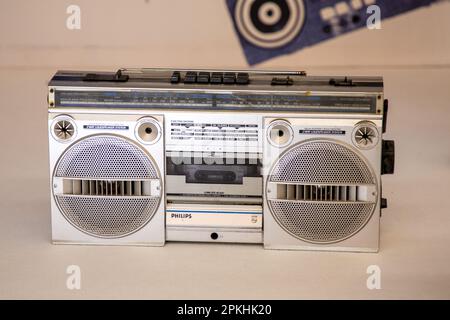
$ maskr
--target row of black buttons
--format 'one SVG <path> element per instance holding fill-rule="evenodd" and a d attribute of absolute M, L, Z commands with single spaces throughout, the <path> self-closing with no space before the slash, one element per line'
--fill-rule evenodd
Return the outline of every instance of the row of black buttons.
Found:
<path fill-rule="evenodd" d="M 237 73 L 229 72 L 203 72 L 187 71 L 183 81 L 187 84 L 196 84 L 194 83 L 203 84 L 232 84 L 247 85 L 250 81 L 248 73 L 241 72 Z M 174 84 L 182 82 L 181 74 L 179 71 L 174 71 L 169 81 Z"/>

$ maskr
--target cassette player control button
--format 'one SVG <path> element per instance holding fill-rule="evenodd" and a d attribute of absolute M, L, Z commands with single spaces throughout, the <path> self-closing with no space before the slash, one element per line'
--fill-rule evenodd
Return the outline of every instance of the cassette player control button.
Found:
<path fill-rule="evenodd" d="M 245 85 L 249 83 L 249 74 L 247 73 L 239 73 L 237 74 L 236 83 L 241 85 Z"/>
<path fill-rule="evenodd" d="M 223 83 L 226 84 L 234 84 L 236 81 L 236 74 L 234 73 L 226 72 L 228 73 L 224 73 L 223 79 Z"/>
<path fill-rule="evenodd" d="M 181 79 L 181 76 L 179 71 L 174 71 L 171 76 L 170 81 L 171 83 L 176 84 L 174 83 L 179 83 Z"/>
<path fill-rule="evenodd" d="M 197 83 L 203 83 L 201 84 L 209 83 L 210 81 L 210 73 L 208 72 L 199 72 L 197 79 Z"/>
<path fill-rule="evenodd" d="M 197 72 L 192 71 L 188 71 L 185 76 L 184 81 L 184 83 L 196 83 L 197 79 Z"/>
<path fill-rule="evenodd" d="M 221 84 L 223 80 L 223 73 L 219 72 L 213 72 L 211 76 L 210 83 L 213 84 Z"/>

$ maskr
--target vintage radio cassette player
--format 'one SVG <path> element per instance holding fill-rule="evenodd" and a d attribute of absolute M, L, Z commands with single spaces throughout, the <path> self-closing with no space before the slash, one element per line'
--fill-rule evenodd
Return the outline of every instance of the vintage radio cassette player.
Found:
<path fill-rule="evenodd" d="M 340 77 L 308 76 L 303 72 L 161 69 L 122 69 L 116 72 L 94 72 L 60 71 L 55 74 L 48 86 L 48 125 L 50 161 L 52 233 L 53 243 L 162 246 L 167 241 L 225 242 L 262 244 L 269 249 L 294 249 L 377 252 L 379 247 L 380 214 L 387 201 L 382 196 L 381 175 L 394 172 L 394 142 L 381 139 L 385 131 L 388 103 L 384 98 L 382 77 Z"/>

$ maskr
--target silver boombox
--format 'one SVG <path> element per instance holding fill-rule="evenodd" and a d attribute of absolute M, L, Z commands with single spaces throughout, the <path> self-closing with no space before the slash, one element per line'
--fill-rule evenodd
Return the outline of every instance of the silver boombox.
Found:
<path fill-rule="evenodd" d="M 48 119 L 51 184 L 52 237 L 53 243 L 162 246 L 167 241 L 185 241 L 258 243 L 269 249 L 302 249 L 377 252 L 379 247 L 380 213 L 386 202 L 381 193 L 381 175 L 394 172 L 394 142 L 381 140 L 386 126 L 387 102 L 384 98 L 382 77 L 316 77 L 297 72 L 210 70 L 122 69 L 116 72 L 94 72 L 60 71 L 55 74 L 48 86 Z"/>

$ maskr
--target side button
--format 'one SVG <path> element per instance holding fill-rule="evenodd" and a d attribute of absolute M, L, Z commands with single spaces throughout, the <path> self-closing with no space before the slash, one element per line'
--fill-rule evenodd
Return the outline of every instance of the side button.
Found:
<path fill-rule="evenodd" d="M 386 209 L 388 207 L 388 203 L 386 198 L 381 198 L 381 203 L 380 205 L 381 209 Z"/>
<path fill-rule="evenodd" d="M 385 99 L 383 103 L 383 112 L 382 129 L 382 133 L 384 133 L 386 132 L 387 124 L 387 119 L 388 113 L 389 103 L 388 99 Z"/>
<path fill-rule="evenodd" d="M 392 140 L 383 140 L 382 143 L 382 156 L 381 173 L 384 174 L 392 174 L 394 173 L 395 163 L 395 142 Z"/>

